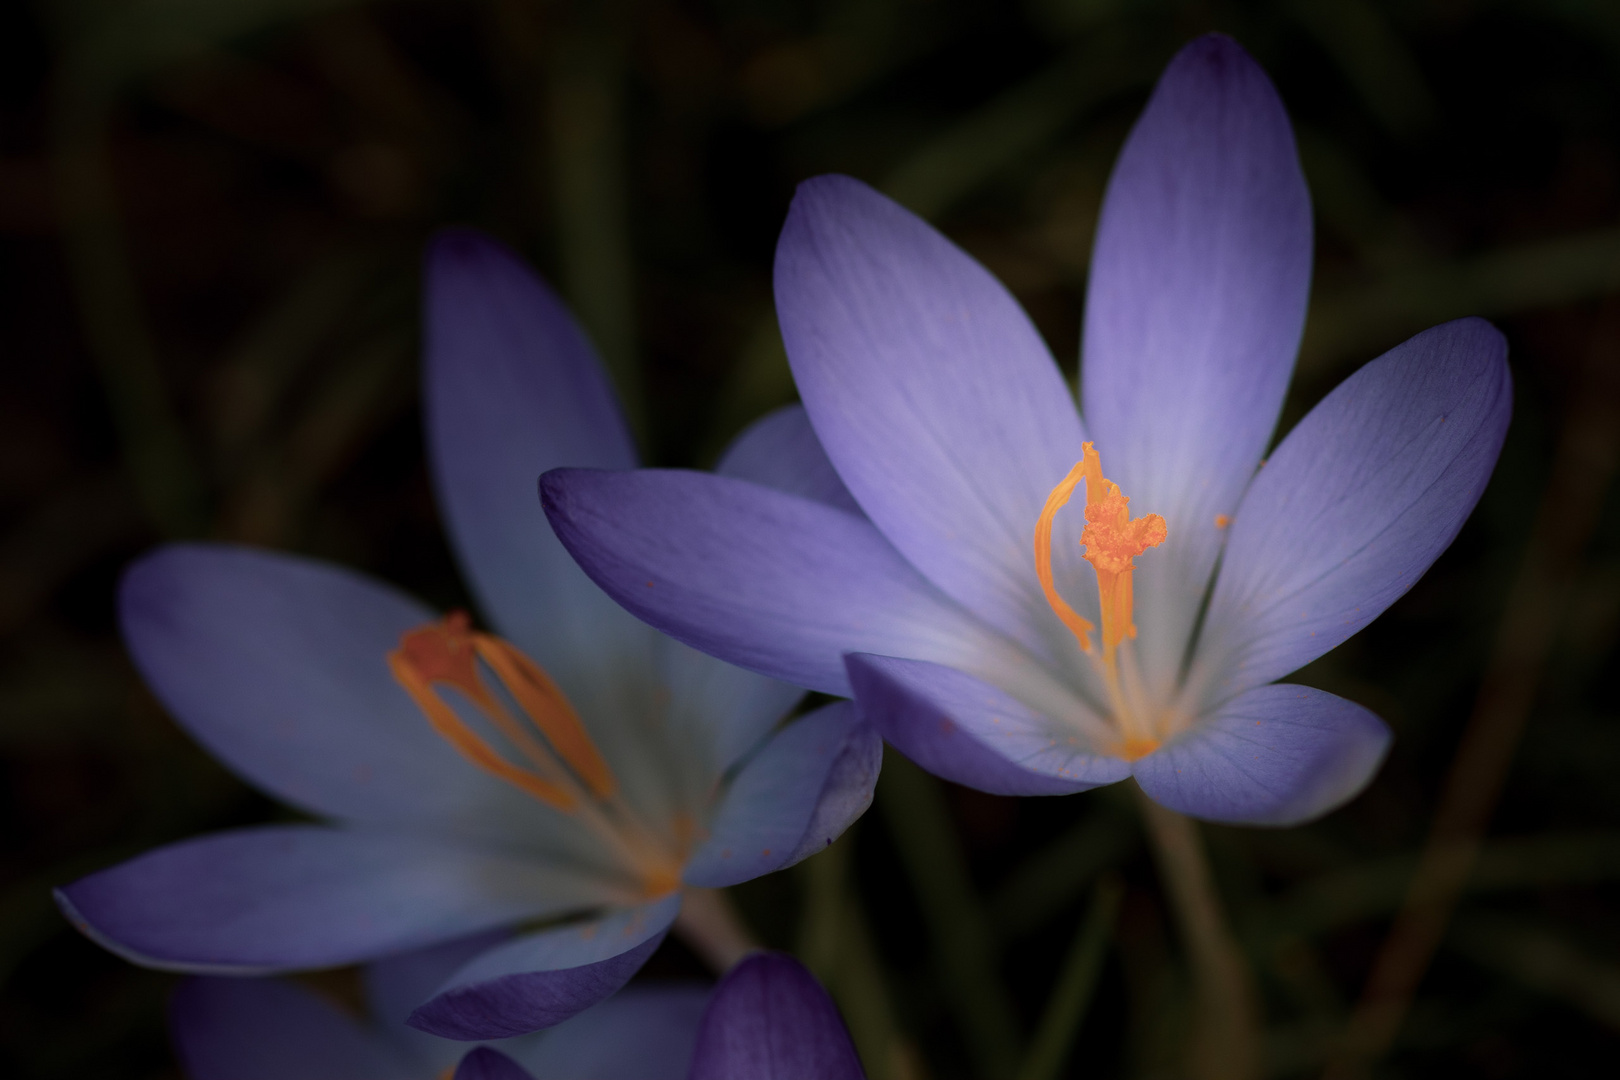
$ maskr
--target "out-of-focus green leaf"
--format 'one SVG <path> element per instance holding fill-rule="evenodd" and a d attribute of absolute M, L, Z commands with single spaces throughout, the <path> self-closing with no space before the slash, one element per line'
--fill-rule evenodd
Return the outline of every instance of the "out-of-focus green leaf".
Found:
<path fill-rule="evenodd" d="M 1018 1064 L 1019 1044 L 1016 1015 L 997 968 L 996 939 L 973 884 L 938 781 L 895 752 L 887 752 L 877 794 L 877 804 L 891 834 L 929 930 L 933 953 L 956 1021 L 982 1076 L 1012 1076 Z"/>
<path fill-rule="evenodd" d="M 1056 984 L 1048 996 L 1046 1007 L 1019 1074 L 1019 1080 L 1051 1080 L 1058 1076 L 1070 1052 L 1093 995 L 1116 919 L 1124 889 L 1123 882 L 1114 874 L 1099 882 L 1089 909 L 1073 940 Z"/>
<path fill-rule="evenodd" d="M 1313 300 L 1301 354 L 1301 364 L 1327 366 L 1352 357 L 1367 358 L 1373 350 L 1392 346 L 1402 338 L 1438 322 L 1467 315 L 1502 316 L 1574 302 L 1620 290 L 1620 228 L 1603 230 L 1509 247 L 1469 259 L 1408 266 L 1365 285 L 1321 291 Z"/>
<path fill-rule="evenodd" d="M 870 1080 L 919 1080 L 921 1067 L 914 1048 L 901 1035 L 885 973 L 864 911 L 849 876 L 856 829 L 851 829 L 832 845 L 801 864 L 797 871 L 804 886 L 805 907 L 796 953 L 829 990 L 839 1004 Z"/>
<path fill-rule="evenodd" d="M 1011 940 L 1038 930 L 1077 899 L 1102 871 L 1122 861 L 1141 841 L 1135 817 L 1121 811 L 1115 802 L 1096 799 L 1092 810 L 1085 818 L 1028 858 L 1010 873 L 989 899 L 989 907 L 998 933 Z"/>
<path fill-rule="evenodd" d="M 1620 1031 L 1620 968 L 1595 958 L 1552 929 L 1514 918 L 1481 913 L 1459 917 L 1449 932 L 1447 944 L 1487 968 L 1501 972 L 1542 993 L 1564 999 L 1601 1024 Z"/>
<path fill-rule="evenodd" d="M 1367 0 L 1284 0 L 1283 7 L 1310 33 L 1339 66 L 1374 115 L 1393 133 L 1408 137 L 1417 135 L 1438 121 L 1439 109 L 1410 50 L 1376 7 Z"/>

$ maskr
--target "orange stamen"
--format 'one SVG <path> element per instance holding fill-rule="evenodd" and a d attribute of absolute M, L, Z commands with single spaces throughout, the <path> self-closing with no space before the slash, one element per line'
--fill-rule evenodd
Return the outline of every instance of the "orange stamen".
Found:
<path fill-rule="evenodd" d="M 1128 511 L 1129 499 L 1102 474 L 1100 459 L 1092 442 L 1082 446 L 1082 458 L 1049 494 L 1035 528 L 1035 557 L 1037 574 L 1049 605 L 1075 636 L 1084 652 L 1091 653 L 1090 633 L 1094 625 L 1074 611 L 1057 592 L 1052 572 L 1051 535 L 1056 512 L 1068 503 L 1079 480 L 1086 481 L 1086 523 L 1080 540 L 1085 549 L 1083 557 L 1092 564 L 1097 576 L 1102 626 L 1102 654 L 1097 658 L 1122 739 L 1112 750 L 1130 761 L 1155 751 L 1160 743 L 1144 730 L 1148 725 L 1133 714 L 1122 688 L 1117 653 L 1121 641 L 1135 637 L 1133 576 L 1135 556 L 1164 541 L 1168 533 L 1164 519 L 1155 513 L 1131 520 Z"/>
<path fill-rule="evenodd" d="M 421 709 L 435 730 L 462 754 L 483 769 L 557 808 L 571 812 L 579 798 L 556 760 L 561 759 L 598 798 L 614 793 L 614 778 L 564 695 L 536 664 L 508 643 L 488 634 L 472 631 L 468 614 L 456 610 L 442 620 L 406 631 L 398 648 L 388 654 L 389 669 Z M 456 687 L 528 760 L 531 768 L 512 764 L 462 720 L 436 689 L 439 684 Z M 482 658 L 534 728 L 549 741 L 550 747 L 525 726 L 485 683 L 477 664 Z"/>
<path fill-rule="evenodd" d="M 476 634 L 473 639 L 477 653 L 490 667 L 561 758 L 583 779 L 595 795 L 602 798 L 610 797 L 615 791 L 615 778 L 581 723 L 571 704 L 542 668 L 508 642 L 487 634 Z"/>
<path fill-rule="evenodd" d="M 1160 515 L 1150 514 L 1138 519 L 1128 517 L 1129 498 L 1123 495 L 1117 485 L 1103 477 L 1098 456 L 1092 443 L 1084 443 L 1081 466 L 1087 483 L 1086 523 L 1081 540 L 1087 549 L 1084 556 L 1096 569 L 1101 605 L 1105 661 L 1111 659 L 1113 651 L 1123 639 L 1137 636 L 1133 620 L 1133 558 L 1147 549 L 1163 542 L 1167 535 L 1166 523 Z"/>
<path fill-rule="evenodd" d="M 1067 504 L 1076 485 L 1083 476 L 1083 462 L 1076 464 L 1048 495 L 1035 527 L 1034 538 L 1034 553 L 1037 575 L 1048 603 L 1054 612 L 1077 639 L 1082 651 L 1091 652 L 1090 633 L 1094 625 L 1075 611 L 1056 590 L 1052 567 L 1052 525 L 1056 512 Z"/>

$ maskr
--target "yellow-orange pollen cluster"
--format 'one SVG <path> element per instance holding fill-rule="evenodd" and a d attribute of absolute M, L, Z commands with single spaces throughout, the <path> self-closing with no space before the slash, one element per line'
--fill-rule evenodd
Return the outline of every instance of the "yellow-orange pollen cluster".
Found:
<path fill-rule="evenodd" d="M 1161 544 L 1168 535 L 1165 520 L 1155 513 L 1131 520 L 1128 511 L 1129 500 L 1117 485 L 1103 476 L 1099 457 L 1092 443 L 1084 443 L 1082 458 L 1049 494 L 1035 527 L 1034 552 L 1037 575 L 1049 605 L 1076 638 L 1082 650 L 1096 660 L 1103 676 L 1121 738 L 1114 750 L 1127 758 L 1141 757 L 1157 748 L 1158 742 L 1127 705 L 1120 681 L 1118 650 L 1122 641 L 1137 636 L 1133 618 L 1133 559 L 1149 548 Z M 1085 525 L 1081 538 L 1085 557 L 1096 571 L 1102 624 L 1100 657 L 1092 648 L 1093 624 L 1073 609 L 1056 590 L 1052 566 L 1052 526 L 1056 513 L 1068 503 L 1077 484 L 1084 480 L 1086 487 Z"/>
<path fill-rule="evenodd" d="M 472 630 L 467 613 L 455 610 L 442 619 L 407 631 L 386 658 L 393 676 L 417 704 L 435 731 L 470 762 L 555 809 L 578 817 L 624 856 L 639 873 L 648 896 L 664 895 L 678 886 L 683 853 L 645 828 L 619 796 L 617 781 L 565 696 L 540 666 L 511 644 L 490 634 Z M 514 764 L 462 718 L 438 688 L 454 687 L 517 752 L 524 764 Z M 491 689 L 480 667 L 490 672 L 504 697 Z"/>

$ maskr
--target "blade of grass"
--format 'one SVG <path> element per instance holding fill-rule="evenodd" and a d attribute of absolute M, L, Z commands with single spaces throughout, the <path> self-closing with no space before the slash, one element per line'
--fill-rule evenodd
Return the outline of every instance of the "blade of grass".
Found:
<path fill-rule="evenodd" d="M 797 954 L 826 986 L 840 1007 L 871 1080 L 921 1080 L 922 1071 L 918 1055 L 899 1029 L 889 984 L 858 897 L 850 885 L 849 863 L 853 855 L 856 829 L 852 828 L 831 846 L 802 863 L 798 869 L 804 892 L 804 908 Z"/>
<path fill-rule="evenodd" d="M 876 799 L 928 927 L 934 960 L 944 983 L 947 998 L 981 1076 L 1005 1077 L 1014 1075 L 1019 1055 L 1019 1038 L 1013 1005 L 997 970 L 996 942 L 980 898 L 976 893 L 938 781 L 895 752 L 886 753 Z"/>
<path fill-rule="evenodd" d="M 1019 1074 L 1019 1080 L 1055 1080 L 1067 1059 L 1091 1001 L 1117 918 L 1124 886 L 1117 875 L 1109 875 L 1099 882 L 1084 920 L 1075 935 Z"/>
<path fill-rule="evenodd" d="M 1019 865 L 990 897 L 989 908 L 995 925 L 1004 939 L 1013 939 L 1033 932 L 1073 902 L 1103 870 L 1120 862 L 1137 845 L 1139 837 L 1133 819 L 1100 800 L 1095 801 L 1096 808 L 1084 819 Z"/>

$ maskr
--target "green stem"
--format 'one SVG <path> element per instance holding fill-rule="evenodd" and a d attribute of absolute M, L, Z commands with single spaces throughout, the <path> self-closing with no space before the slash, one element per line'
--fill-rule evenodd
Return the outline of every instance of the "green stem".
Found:
<path fill-rule="evenodd" d="M 1227 925 L 1196 823 L 1142 795 L 1139 800 L 1160 873 L 1176 916 L 1192 970 L 1197 1002 L 1194 1036 L 1190 1048 L 1189 1075 L 1197 1080 L 1252 1080 L 1260 1075 L 1260 1046 L 1256 997 L 1249 965 Z"/>

